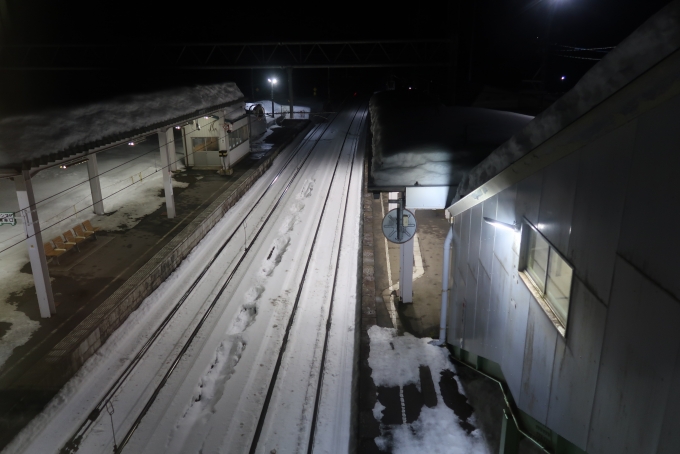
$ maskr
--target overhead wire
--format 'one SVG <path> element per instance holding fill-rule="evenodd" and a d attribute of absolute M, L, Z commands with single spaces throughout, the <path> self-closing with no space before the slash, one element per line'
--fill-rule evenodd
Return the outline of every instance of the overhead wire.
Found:
<path fill-rule="evenodd" d="M 159 145 L 158 147 L 154 148 L 131 159 L 100 173 L 96 176 L 82 181 L 70 187 L 42 199 L 40 201 L 36 201 L 33 205 L 28 205 L 30 206 L 26 208 L 37 207 L 41 203 L 55 197 L 92 180 L 123 166 L 140 158 L 154 152 L 159 151 L 162 147 Z M 120 144 L 107 149 L 108 150 L 119 147 L 125 144 Z M 201 129 L 197 128 L 188 133 L 191 133 Z M 167 143 L 176 143 L 173 136 L 173 141 Z M 214 120 L 213 123 L 217 121 L 218 120 Z M 152 133 L 148 135 L 152 135 Z"/>
<path fill-rule="evenodd" d="M 76 216 L 83 211 L 94 206 L 96 203 L 92 203 L 79 210 L 76 210 L 74 205 L 74 213 L 46 227 L 41 227 L 38 232 L 37 232 L 32 235 L 27 236 L 21 240 L 14 243 L 0 250 L 0 254 L 27 240 L 32 237 L 49 229 L 66 220 Z M 142 179 L 135 181 L 130 184 L 102 198 L 101 201 L 103 201 L 142 181 Z M 155 171 L 147 175 L 147 178 L 165 169 L 170 167 L 174 164 L 180 162 L 182 158 L 180 158 L 164 166 L 160 167 Z M 25 208 L 24 210 L 32 207 L 37 207 L 38 204 L 43 202 L 50 198 L 55 196 L 53 195 Z M 142 156 L 150 153 L 154 151 L 160 150 L 161 146 L 153 150 L 128 161 L 125 163 L 128 163 Z M 70 190 L 92 179 L 89 179 L 60 192 L 61 193 Z M 187 157 L 196 153 L 192 151 L 189 152 L 186 149 Z M 18 234 L 10 237 L 10 239 L 20 235 Z M 199 130 L 198 128 L 191 131 L 192 132 Z M 114 167 L 117 168 L 125 164 Z M 215 120 L 212 123 L 219 121 Z M 114 169 L 112 167 L 109 171 Z M 23 210 L 19 210 L 20 213 Z"/>

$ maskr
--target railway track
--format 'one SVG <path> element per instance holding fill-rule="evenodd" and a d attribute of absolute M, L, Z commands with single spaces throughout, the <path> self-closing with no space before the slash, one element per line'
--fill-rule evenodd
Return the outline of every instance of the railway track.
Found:
<path fill-rule="evenodd" d="M 103 396 L 59 452 L 66 453 L 77 452 L 83 440 L 95 424 L 107 415 L 107 408 L 159 338 L 164 333 L 184 304 L 209 272 L 229 245 L 240 239 L 240 232 L 245 230 L 246 223 L 267 194 L 292 163 L 295 167 L 275 201 L 268 209 L 266 215 L 260 217 L 255 223 L 255 233 L 245 243 L 239 258 L 231 261 L 229 271 L 216 292 L 212 294 L 207 306 L 172 361 L 167 366 L 164 373 L 133 422 L 115 447 L 114 453 L 127 452 L 126 448 L 182 360 L 205 325 L 226 289 L 238 274 L 246 259 L 282 202 L 301 171 L 307 164 L 319 142 L 328 139 L 323 136 L 336 123 L 336 116 L 331 122 L 316 126 L 302 143 L 287 158 L 285 163 L 247 213 L 209 260 L 198 275 L 122 372 L 107 389 Z M 350 159 L 349 174 L 345 176 L 345 186 L 351 183 L 356 144 L 353 150 L 344 150 L 353 127 L 360 131 L 365 118 L 365 107 L 358 106 L 354 112 L 341 145 L 326 194 L 292 309 L 289 315 L 283 339 L 278 352 L 276 363 L 259 416 L 248 452 L 257 452 L 271 401 L 276 391 L 276 385 L 289 341 L 314 252 L 318 249 L 317 240 L 335 181 L 341 159 Z M 348 188 L 344 196 L 345 200 L 339 237 L 331 295 L 324 321 L 325 333 L 316 382 L 312 423 L 306 450 L 312 453 L 324 372 L 329 333 L 331 328 L 334 297 L 349 194 Z"/>

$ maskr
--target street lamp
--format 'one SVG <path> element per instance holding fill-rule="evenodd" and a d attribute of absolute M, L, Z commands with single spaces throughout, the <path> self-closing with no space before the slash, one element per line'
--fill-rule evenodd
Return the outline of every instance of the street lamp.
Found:
<path fill-rule="evenodd" d="M 269 78 L 268 80 L 271 84 L 271 90 L 272 110 L 272 118 L 274 118 L 274 86 L 277 82 L 278 81 L 274 78 Z"/>

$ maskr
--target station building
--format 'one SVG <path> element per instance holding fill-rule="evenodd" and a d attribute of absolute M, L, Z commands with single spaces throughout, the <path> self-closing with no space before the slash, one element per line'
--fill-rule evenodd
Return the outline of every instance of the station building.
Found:
<path fill-rule="evenodd" d="M 548 453 L 680 453 L 680 331 L 680 266 L 675 256 L 680 252 L 680 241 L 675 228 L 680 191 L 676 183 L 680 160 L 680 1 L 672 1 L 596 64 L 573 88 L 464 173 L 454 184 L 456 193 L 447 202 L 451 228 L 444 248 L 449 248 L 449 271 L 443 279 L 442 336 L 454 357 L 502 383 L 509 405 L 497 410 L 503 417 L 501 453 L 517 452 L 520 439 L 527 438 Z"/>

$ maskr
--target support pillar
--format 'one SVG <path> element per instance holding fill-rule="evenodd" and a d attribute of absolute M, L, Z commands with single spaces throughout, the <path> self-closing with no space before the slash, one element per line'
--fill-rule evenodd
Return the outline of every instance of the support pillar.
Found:
<path fill-rule="evenodd" d="M 171 170 L 169 166 L 170 161 L 167 143 L 167 137 L 166 132 L 158 132 L 159 145 L 161 157 L 161 162 L 164 188 L 166 204 L 166 210 L 168 218 L 174 218 L 176 214 L 175 209 L 174 197 L 172 185 Z"/>
<path fill-rule="evenodd" d="M 55 314 L 56 310 L 43 243 L 30 174 L 28 170 L 23 170 L 21 175 L 14 177 L 15 186 L 20 210 L 23 219 L 31 267 L 35 285 L 41 318 L 48 318 Z"/>
<path fill-rule="evenodd" d="M 95 153 L 88 156 L 87 167 L 93 205 L 93 212 L 98 215 L 102 215 L 105 214 L 103 202 L 97 162 L 97 157 Z"/>
<path fill-rule="evenodd" d="M 178 166 L 176 152 L 174 135 L 174 131 L 173 127 L 166 129 L 166 138 L 168 150 L 168 157 L 170 165 L 170 170 L 175 173 L 178 169 Z"/>
<path fill-rule="evenodd" d="M 254 95 L 255 91 L 254 90 L 254 79 L 253 68 L 251 68 L 250 71 L 251 98 L 251 102 L 255 102 L 256 100 L 255 96 Z"/>
<path fill-rule="evenodd" d="M 400 268 L 399 285 L 401 301 L 403 303 L 413 303 L 413 295 L 412 291 L 413 285 L 414 244 L 414 241 L 412 239 L 407 242 L 400 244 Z"/>
<path fill-rule="evenodd" d="M 194 160 L 193 147 L 190 147 L 191 140 L 187 136 L 187 130 L 188 126 L 183 126 L 181 129 L 182 133 L 184 153 L 185 159 L 185 166 L 190 168 L 194 166 Z"/>
<path fill-rule="evenodd" d="M 225 116 L 222 115 L 219 130 L 219 139 L 218 143 L 219 153 L 223 168 L 218 173 L 225 175 L 233 175 L 233 170 L 231 167 L 229 152 L 229 136 L 224 126 L 228 121 Z"/>
<path fill-rule="evenodd" d="M 294 115 L 293 108 L 294 110 L 293 88 L 293 70 L 292 66 L 287 68 L 288 75 L 288 79 L 289 101 L 289 111 L 290 119 L 293 119 Z"/>

